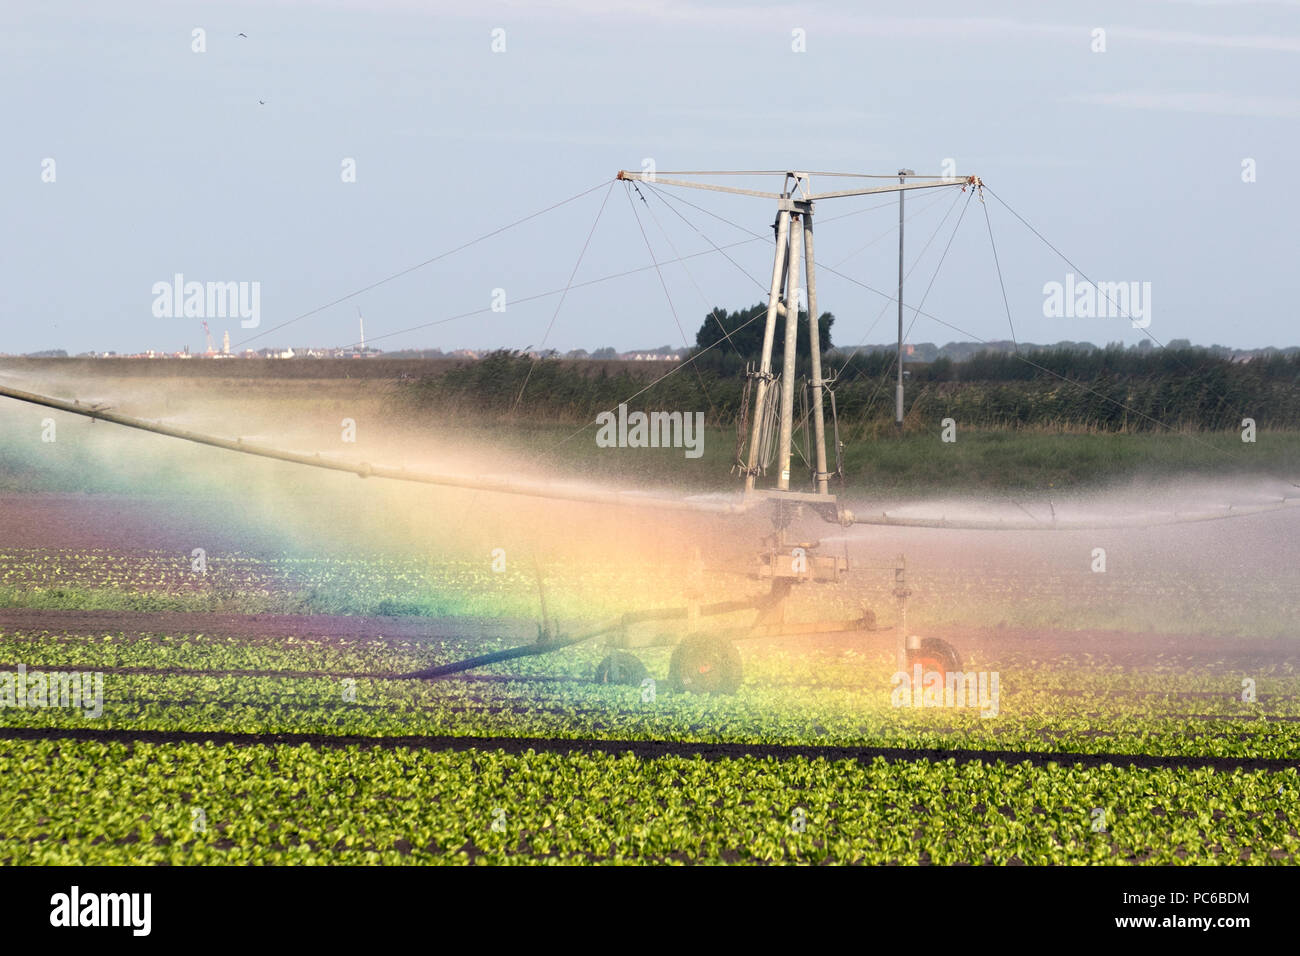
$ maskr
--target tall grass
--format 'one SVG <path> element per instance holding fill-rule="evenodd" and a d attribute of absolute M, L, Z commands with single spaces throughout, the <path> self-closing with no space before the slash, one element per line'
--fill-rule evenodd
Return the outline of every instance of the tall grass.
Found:
<path fill-rule="evenodd" d="M 1236 363 L 1205 350 L 1094 350 L 1046 349 L 1017 356 L 982 352 L 964 361 L 911 366 L 904 413 L 909 427 L 928 427 L 949 416 L 966 428 L 1026 428 L 1115 432 L 1179 430 L 1227 431 L 1242 428 L 1242 418 L 1253 418 L 1259 428 L 1300 428 L 1300 356 L 1266 358 Z M 703 411 L 710 426 L 734 426 L 742 406 L 744 378 L 712 368 L 663 364 L 659 379 L 621 369 L 611 373 L 602 363 L 573 363 L 503 351 L 420 379 L 399 389 L 402 403 L 412 411 L 432 411 L 492 421 L 584 423 L 625 401 L 631 410 Z M 835 391 L 841 428 L 858 437 L 875 435 L 892 424 L 894 395 L 889 354 L 856 355 L 843 364 Z"/>

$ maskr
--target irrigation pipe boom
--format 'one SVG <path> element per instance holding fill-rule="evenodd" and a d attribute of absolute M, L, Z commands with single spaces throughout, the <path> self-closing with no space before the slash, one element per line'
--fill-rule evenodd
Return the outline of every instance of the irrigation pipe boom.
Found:
<path fill-rule="evenodd" d="M 1274 511 L 1300 504 L 1300 496 L 1281 497 L 1277 501 L 1215 510 L 1139 516 L 1107 520 L 1050 518 L 1042 520 L 1023 519 L 920 517 L 887 512 L 860 514 L 843 507 L 834 496 L 792 492 L 778 498 L 773 492 L 758 490 L 734 500 L 679 498 L 572 486 L 544 481 L 524 481 L 488 475 L 470 476 L 419 471 L 361 462 L 351 462 L 310 454 L 284 450 L 257 443 L 220 437 L 121 414 L 104 408 L 0 385 L 1 397 L 169 437 L 249 455 L 355 475 L 544 499 L 723 515 L 741 515 L 752 511 L 763 500 L 786 500 L 795 505 L 807 504 L 824 517 L 845 526 L 854 524 L 901 527 L 964 530 L 1095 530 L 1135 528 L 1223 519 Z"/>
<path fill-rule="evenodd" d="M 657 498 L 625 492 L 584 489 L 545 482 L 530 482 L 506 479 L 494 476 L 461 476 L 417 471 L 362 462 L 348 462 L 312 454 L 287 451 L 260 444 L 209 435 L 128 416 L 79 403 L 0 386 L 0 396 L 153 433 L 241 453 L 319 468 L 355 474 L 362 478 L 374 477 L 475 490 L 484 490 L 516 495 L 614 505 L 652 506 L 669 509 L 711 512 L 728 514 L 746 510 L 742 505 L 722 502 L 689 501 L 684 499 Z"/>

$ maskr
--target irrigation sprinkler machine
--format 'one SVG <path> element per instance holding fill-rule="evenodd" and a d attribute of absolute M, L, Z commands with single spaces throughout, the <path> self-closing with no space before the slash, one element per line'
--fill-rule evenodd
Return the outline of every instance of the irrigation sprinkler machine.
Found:
<path fill-rule="evenodd" d="M 846 528 L 855 524 L 974 530 L 1070 530 L 1143 527 L 1236 517 L 1297 506 L 1300 496 L 1285 496 L 1250 505 L 1113 520 L 1066 518 L 1053 507 L 1050 518 L 1012 519 L 926 517 L 885 512 L 854 514 L 831 491 L 831 481 L 844 479 L 834 393 L 835 375 L 822 369 L 813 230 L 815 204 L 823 200 L 900 193 L 899 369 L 902 357 L 902 208 L 906 191 L 942 188 L 973 190 L 982 198 L 986 187 L 978 177 L 919 176 L 903 169 L 895 175 L 781 171 L 638 173 L 618 172 L 616 182 L 697 189 L 763 199 L 775 204 L 775 246 L 760 362 L 747 369 L 732 473 L 743 479 L 743 493 L 726 499 L 660 496 L 501 477 L 438 473 L 342 460 L 196 432 L 121 414 L 102 405 L 62 399 L 0 385 L 0 396 L 222 449 L 361 476 L 547 499 L 725 515 L 766 514 L 771 523 L 754 564 L 726 571 L 768 583 L 767 590 L 751 598 L 705 603 L 700 561 L 684 607 L 631 611 L 576 635 L 559 634 L 550 624 L 539 570 L 542 619 L 535 642 L 411 673 L 411 679 L 433 679 L 516 658 L 549 653 L 602 637 L 610 650 L 594 675 L 601 682 L 640 684 L 650 675 L 632 651 L 650 646 L 672 646 L 669 679 L 672 688 L 695 693 L 732 693 L 741 683 L 741 662 L 735 646 L 737 640 L 841 632 L 891 631 L 897 636 L 897 664 L 905 672 L 949 672 L 961 669 L 959 653 L 945 641 L 907 635 L 907 567 L 901 555 L 890 564 L 852 570 L 892 571 L 896 613 L 893 627 L 879 627 L 870 609 L 851 621 L 787 621 L 787 610 L 794 588 L 839 583 L 850 570 L 847 554 L 828 554 L 819 541 L 795 537 L 809 516 Z M 800 303 L 807 297 L 809 377 L 796 384 Z M 739 187 L 737 177 L 781 179 L 779 193 Z M 807 485 L 791 487 L 797 425 Z M 812 178 L 854 182 L 851 188 L 814 194 Z M 711 627 L 704 620 L 751 614 L 747 625 Z M 772 368 L 778 325 L 783 333 L 782 368 Z M 896 390 L 896 422 L 902 424 L 902 372 Z M 668 634 L 637 626 L 673 622 Z M 834 465 L 826 446 L 829 413 Z M 796 397 L 802 407 L 796 424 Z"/>
<path fill-rule="evenodd" d="M 834 392 L 835 376 L 822 369 L 814 249 L 814 204 L 821 200 L 944 187 L 981 188 L 979 177 L 919 177 L 907 170 L 893 177 L 819 172 L 817 177 L 897 181 L 814 194 L 810 172 L 696 171 L 658 173 L 618 171 L 617 180 L 699 189 L 765 199 L 775 203 L 775 247 L 760 361 L 747 369 L 732 473 L 743 478 L 744 494 L 741 503 L 719 509 L 731 513 L 766 508 L 771 524 L 754 566 L 734 571 L 769 583 L 768 591 L 753 599 L 703 603 L 701 587 L 689 590 L 685 607 L 631 612 L 574 638 L 554 635 L 544 613 L 537 643 L 421 671 L 421 676 L 438 677 L 516 657 L 546 652 L 602 636 L 610 652 L 595 669 L 597 682 L 641 684 L 650 674 L 633 649 L 672 645 L 668 683 L 674 690 L 712 694 L 736 692 L 742 681 L 742 664 L 734 642 L 744 639 L 879 630 L 875 613 L 867 608 L 855 619 L 794 622 L 785 619 L 790 596 L 796 586 L 840 583 L 850 571 L 848 555 L 825 553 L 817 540 L 797 539 L 794 531 L 808 514 L 846 528 L 857 522 L 831 491 L 831 480 L 844 478 Z M 918 664 L 924 673 L 959 671 L 961 662 L 955 648 L 943 640 L 906 635 L 906 561 L 901 555 L 883 570 L 892 571 L 897 612 L 895 627 L 899 668 L 911 672 Z M 802 399 L 803 458 L 808 484 L 804 490 L 792 487 L 796 395 Z M 805 298 L 810 376 L 796 391 L 800 304 Z M 783 184 L 779 193 L 743 188 L 706 180 L 779 175 Z M 754 615 L 746 627 L 705 628 L 701 620 L 748 612 Z M 669 621 L 685 623 L 675 633 L 636 633 L 633 625 Z M 773 369 L 773 354 L 779 324 L 783 335 L 782 368 Z M 827 450 L 827 411 L 833 438 L 834 468 Z M 901 412 L 903 386 L 899 381 L 896 404 Z M 900 196 L 900 264 L 902 209 Z"/>

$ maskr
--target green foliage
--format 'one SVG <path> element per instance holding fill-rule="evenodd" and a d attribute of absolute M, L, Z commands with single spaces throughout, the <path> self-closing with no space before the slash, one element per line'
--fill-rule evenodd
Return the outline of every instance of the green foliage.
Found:
<path fill-rule="evenodd" d="M 468 419 L 539 418 L 545 421 L 589 422 L 601 411 L 615 408 L 625 400 L 631 410 L 653 410 L 665 408 L 706 410 L 710 408 L 692 376 L 674 374 L 640 398 L 630 398 L 648 383 L 625 367 L 613 372 L 604 362 L 572 361 L 552 357 L 537 359 L 518 351 L 499 350 L 480 359 L 412 383 L 405 393 L 406 407 L 419 410 L 436 409 L 439 413 L 462 416 Z M 661 372 L 670 372 L 675 366 L 664 364 Z"/>
<path fill-rule="evenodd" d="M 130 552 L 0 549 L 0 607 L 67 610 L 314 614 L 415 617 L 486 617 L 527 622 L 530 631 L 539 611 L 534 571 L 522 563 L 502 573 L 492 573 L 485 559 L 351 555 L 284 555 L 264 557 L 211 551 L 206 576 L 192 573 L 186 556 L 163 550 Z M 1081 603 L 1068 575 L 1043 572 L 1026 579 L 1005 568 L 985 567 L 933 576 L 915 584 L 908 615 L 915 626 L 966 625 L 1141 630 L 1158 632 L 1290 637 L 1300 610 L 1300 592 L 1265 574 L 1190 584 L 1177 566 L 1155 563 L 1094 599 Z M 681 569 L 656 563 L 612 563 L 602 558 L 568 558 L 547 568 L 549 609 L 573 628 L 636 608 L 681 606 Z M 797 590 L 790 607 L 795 615 L 856 617 L 864 600 L 881 607 L 893 606 L 886 578 L 867 576 L 846 587 L 808 594 Z M 1013 454 L 1027 472 L 1051 476 L 1055 465 L 1047 439 L 1026 446 L 1009 436 L 991 436 L 988 442 L 969 444 L 973 451 L 941 465 L 963 480 L 963 469 L 992 468 Z M 906 443 L 879 443 L 876 473 L 940 467 L 939 452 L 913 453 Z M 753 599 L 763 585 L 730 576 L 710 583 L 716 600 Z M 1056 444 L 1092 446 L 1091 436 L 1061 436 Z"/>
<path fill-rule="evenodd" d="M 1079 428 L 1110 432 L 1161 432 L 1167 428 L 1224 431 L 1238 430 L 1244 417 L 1254 418 L 1261 429 L 1300 428 L 1300 355 L 1266 357 L 1238 363 L 1203 349 L 1092 350 L 1064 348 L 1011 353 L 980 352 L 965 360 L 907 364 L 906 419 L 910 426 L 951 416 L 967 428 Z M 583 423 L 626 400 L 632 410 L 701 410 L 713 426 L 733 426 L 741 411 L 745 365 L 755 359 L 753 336 L 762 334 L 759 321 L 694 359 L 690 367 L 671 365 L 633 371 L 622 365 L 533 358 L 520 353 L 499 352 L 407 385 L 402 394 L 406 408 L 476 418 Z M 825 373 L 837 376 L 836 397 L 842 426 L 851 431 L 888 427 L 894 417 L 895 356 L 890 350 L 846 355 L 829 350 L 829 327 L 834 318 L 827 314 L 822 330 L 827 346 Z M 738 326 L 750 314 L 742 310 L 705 323 L 699 341 L 717 341 L 723 327 Z M 799 364 L 800 379 L 808 376 L 808 365 Z"/>
<path fill-rule="evenodd" d="M 707 314 L 696 336 L 696 347 L 692 354 L 697 367 L 728 376 L 743 373 L 747 364 L 758 364 L 765 334 L 767 305 L 761 302 L 749 308 L 732 312 L 717 306 Z M 798 345 L 796 352 L 800 357 L 798 368 L 801 374 L 808 374 L 809 316 L 807 310 L 800 310 L 797 323 Z M 819 314 L 819 339 L 823 355 L 832 349 L 831 334 L 835 318 L 831 312 Z M 784 319 L 778 318 L 773 344 L 772 367 L 778 370 L 783 367 L 784 347 Z"/>
<path fill-rule="evenodd" d="M 713 698 L 661 691 L 648 701 L 639 689 L 586 681 L 605 649 L 591 644 L 486 668 L 472 680 L 409 681 L 395 675 L 518 642 L 500 621 L 500 637 L 366 636 L 260 636 L 99 629 L 0 632 L 4 669 L 104 671 L 104 711 L 98 719 L 72 708 L 0 708 L 0 727 L 39 729 L 43 740 L 0 739 L 0 864 L 355 864 L 559 862 L 852 863 L 1295 863 L 1300 776 L 1292 769 L 1221 772 L 1198 766 L 1135 769 L 1119 756 L 1100 768 L 1073 765 L 1070 754 L 1295 760 L 1300 751 L 1300 677 L 1284 652 L 1273 666 L 1253 666 L 1259 698 L 1242 702 L 1239 669 L 1166 654 L 1155 667 L 1133 670 L 1091 653 L 1079 663 L 1043 664 L 1033 648 L 967 662 L 1002 674 L 998 714 L 986 717 L 973 708 L 895 708 L 891 696 L 893 658 L 888 634 L 857 649 L 740 645 L 747 679 L 735 697 Z M 209 570 L 234 606 L 293 579 L 399 605 L 429 581 L 429 569 L 391 560 L 260 562 L 212 553 Z M 937 749 L 977 757 L 985 751 L 1062 755 L 1058 766 L 998 760 L 869 762 L 753 756 L 711 761 L 562 752 L 567 738 Z M 165 564 L 53 552 L 0 568 L 16 589 L 147 581 L 178 595 L 202 595 Z M 265 738 L 244 744 L 77 741 L 65 731 L 236 733 Z M 419 745 L 434 737 L 549 738 L 558 752 L 474 747 L 460 753 Z M 505 596 L 529 583 L 468 568 L 439 585 L 445 592 Z M 933 604 L 965 613 L 958 596 L 917 587 L 917 622 Z M 588 597 L 552 595 L 562 613 L 606 611 Z M 634 575 L 640 594 L 651 601 L 670 590 L 643 572 Z M 619 592 L 618 577 L 588 571 L 594 594 Z M 1026 586 L 985 577 L 999 603 Z M 661 680 L 669 650 L 638 651 Z M 272 739 L 280 733 L 326 738 L 294 747 Z M 332 746 L 328 737 L 371 738 L 374 747 Z M 1105 831 L 1092 828 L 1097 808 L 1105 809 Z M 355 698 L 345 696 L 343 678 L 355 680 Z M 791 827 L 797 809 L 807 826 Z"/>
<path fill-rule="evenodd" d="M 337 613 L 468 614 L 495 619 L 486 636 L 438 636 L 383 622 L 331 637 L 328 627 L 273 638 L 213 620 L 214 633 L 79 623 L 0 632 L 0 669 L 102 671 L 104 712 L 95 718 L 76 708 L 0 707 L 0 776 L 0 865 L 258 864 L 683 863 L 1295 864 L 1300 806 L 1300 678 L 1292 652 L 1297 594 L 1248 574 L 1215 593 L 1169 569 L 1082 604 L 1064 578 L 1021 579 L 993 568 L 916 583 L 908 620 L 919 629 L 945 619 L 1077 626 L 1256 628 L 1261 606 L 1277 617 L 1278 649 L 1216 661 L 1167 649 L 1147 667 L 1121 666 L 1102 649 L 1047 664 L 1037 649 L 972 648 L 967 668 L 1001 673 L 998 713 L 983 717 L 976 708 L 897 708 L 892 699 L 892 631 L 852 644 L 811 642 L 794 650 L 759 641 L 740 644 L 746 679 L 736 696 L 715 699 L 667 691 L 667 646 L 637 651 L 661 685 L 657 696 L 587 680 L 607 649 L 592 644 L 485 668 L 471 678 L 431 682 L 396 679 L 405 672 L 520 643 L 535 611 L 535 584 L 528 573 L 493 574 L 484 561 L 209 553 L 207 575 L 193 575 L 186 555 L 163 551 L 0 549 L 0 603 L 128 610 L 327 610 Z M 681 580 L 660 566 L 612 568 L 599 560 L 558 571 L 547 600 L 564 630 L 626 608 L 629 592 L 642 607 L 677 604 Z M 872 761 L 750 755 L 717 760 L 566 752 L 567 740 L 644 741 L 938 750 L 969 760 Z M 877 592 L 819 593 L 815 609 L 793 598 L 789 618 L 849 616 L 866 596 L 876 608 L 891 606 L 887 579 Z M 141 732 L 251 735 L 243 744 L 131 740 Z M 1285 769 L 1216 770 L 1200 765 L 1216 758 L 1279 761 Z M 1258 699 L 1241 700 L 1242 667 L 1247 658 Z M 453 752 L 447 739 L 469 737 L 493 741 Z M 1188 764 L 1141 769 L 1133 765 L 1154 756 Z M 546 738 L 545 753 L 527 749 L 518 738 Z M 309 735 L 314 743 L 291 746 L 280 734 Z M 1089 754 L 1104 765 L 1086 768 L 1073 757 Z"/>
<path fill-rule="evenodd" d="M 1294 862 L 1300 844 L 1291 822 L 1300 808 L 1297 771 L 1238 773 L 1175 769 L 1049 768 L 998 763 L 902 763 L 742 758 L 715 762 L 675 757 L 649 760 L 598 754 L 451 752 L 272 745 L 250 748 L 205 744 L 127 745 L 64 741 L 0 742 L 0 776 L 16 784 L 0 793 L 0 864 L 266 864 L 743 863 L 1009 864 Z M 1105 830 L 1093 830 L 1095 809 L 1105 810 Z"/>

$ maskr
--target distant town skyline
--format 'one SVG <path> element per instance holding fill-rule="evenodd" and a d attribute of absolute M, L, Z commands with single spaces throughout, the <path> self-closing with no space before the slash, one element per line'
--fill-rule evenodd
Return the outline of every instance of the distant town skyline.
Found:
<path fill-rule="evenodd" d="M 371 347 L 363 349 L 300 346 L 283 349 L 199 352 L 148 350 L 136 353 L 100 352 L 69 353 L 65 350 L 46 350 L 18 355 L 0 352 L 0 358 L 48 358 L 223 359 L 412 358 L 454 358 L 479 359 L 502 349 L 454 349 L 450 350 L 409 348 L 388 351 Z M 1095 343 L 1064 340 L 1053 343 L 1018 342 L 1003 340 L 985 342 L 909 343 L 905 344 L 905 363 L 927 363 L 944 357 L 958 362 L 983 351 L 1008 353 L 1049 349 L 1101 350 L 1110 347 L 1144 350 L 1157 349 L 1149 339 L 1128 346 L 1118 343 Z M 556 350 L 514 350 L 537 358 L 550 357 L 577 360 L 657 361 L 674 362 L 688 358 L 692 350 L 665 345 L 657 348 L 620 351 L 608 346 L 590 350 L 580 348 L 563 352 Z M 1163 346 L 1173 349 L 1203 349 L 1221 356 L 1241 360 L 1276 354 L 1287 355 L 1300 354 L 1300 346 L 1269 346 L 1252 349 L 1237 349 L 1220 344 L 1198 345 L 1185 339 L 1175 339 Z M 854 353 L 894 352 L 897 343 L 879 343 L 845 347 L 834 346 L 829 354 L 844 356 Z"/>

